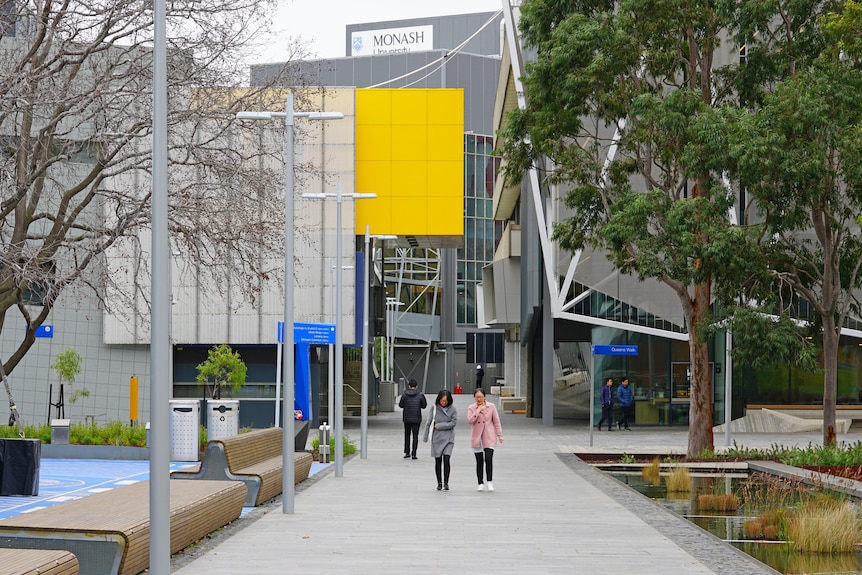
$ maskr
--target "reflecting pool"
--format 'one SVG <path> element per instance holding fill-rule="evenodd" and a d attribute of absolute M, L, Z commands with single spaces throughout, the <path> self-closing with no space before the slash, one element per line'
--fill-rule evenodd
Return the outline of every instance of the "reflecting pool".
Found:
<path fill-rule="evenodd" d="M 758 474 L 737 473 L 725 474 L 691 472 L 691 492 L 668 492 L 662 477 L 661 485 L 652 485 L 639 472 L 614 472 L 608 474 L 654 500 L 670 510 L 785 575 L 817 574 L 822 575 L 862 575 L 862 552 L 824 554 L 795 552 L 785 541 L 771 541 L 746 537 L 745 522 L 755 519 L 768 509 L 778 506 L 792 507 L 812 494 L 812 487 L 782 481 Z M 705 494 L 736 494 L 743 503 L 734 511 L 701 510 L 700 497 Z"/>

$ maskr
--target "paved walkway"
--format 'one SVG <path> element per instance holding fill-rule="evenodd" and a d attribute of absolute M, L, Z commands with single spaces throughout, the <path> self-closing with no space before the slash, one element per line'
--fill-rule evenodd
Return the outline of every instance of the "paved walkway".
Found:
<path fill-rule="evenodd" d="M 756 575 L 775 572 L 577 460 L 571 453 L 589 451 L 589 431 L 584 424 L 547 427 L 522 415 L 502 414 L 505 443 L 495 452 L 495 493 L 477 492 L 474 459 L 469 446 L 469 428 L 465 416 L 471 396 L 455 396 L 459 415 L 449 492 L 438 492 L 428 445 L 420 443 L 420 460 L 402 460 L 403 434 L 400 410 L 369 417 L 369 447 L 367 460 L 356 455 L 345 462 L 343 477 L 337 479 L 330 469 L 298 487 L 293 514 L 282 514 L 279 500 L 231 526 L 214 538 L 173 559 L 175 575 L 318 573 L 333 574 L 443 573 L 544 574 L 599 573 Z M 686 432 L 636 428 L 631 432 L 601 432 L 594 435 L 593 452 L 623 452 L 686 451 Z M 819 433 L 784 435 L 740 434 L 734 437 L 741 446 L 766 447 L 776 443 L 805 445 L 820 442 Z M 347 418 L 345 428 L 352 441 L 359 442 L 359 418 Z M 859 435 L 841 437 L 855 442 Z"/>

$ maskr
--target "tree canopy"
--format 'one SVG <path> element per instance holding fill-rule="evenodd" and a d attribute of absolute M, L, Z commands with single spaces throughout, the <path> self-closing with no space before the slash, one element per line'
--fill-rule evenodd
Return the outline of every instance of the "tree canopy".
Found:
<path fill-rule="evenodd" d="M 0 331 L 21 314 L 28 327 L 3 365 L 10 374 L 34 343 L 35 333 L 61 297 L 84 290 L 98 298 L 103 309 L 133 309 L 127 298 L 150 299 L 144 282 L 133 294 L 115 285 L 148 273 L 151 180 L 152 68 L 152 7 L 145 1 L 94 3 L 73 0 L 61 3 L 42 1 L 0 3 L 0 145 Z M 182 0 L 168 3 L 169 224 L 172 246 L 213 286 L 232 285 L 253 301 L 261 280 L 271 271 L 260 254 L 278 250 L 282 197 L 277 174 L 260 176 L 261 168 L 245 158 L 234 127 L 236 110 L 283 105 L 281 96 L 268 92 L 268 85 L 252 91 L 241 86 L 247 81 L 246 56 L 269 24 L 275 0 Z M 302 46 L 285 42 L 285 61 L 302 55 Z M 113 251 L 122 255 L 138 254 L 113 267 L 108 262 Z"/>
<path fill-rule="evenodd" d="M 820 322 L 836 336 L 824 335 L 824 349 L 835 346 L 842 319 L 855 308 L 852 290 L 858 283 L 858 227 L 852 227 L 860 213 L 854 182 L 858 180 L 858 103 L 859 9 L 855 3 L 744 0 L 687 3 L 634 0 L 618 2 L 524 0 L 520 23 L 523 42 L 537 54 L 523 79 L 526 108 L 512 112 L 502 136 L 507 178 L 518 181 L 526 168 L 539 168 L 542 185 L 560 187 L 571 215 L 556 223 L 554 236 L 566 250 L 599 249 L 621 272 L 661 281 L 678 295 L 689 336 L 692 377 L 689 446 L 691 456 L 713 447 L 710 379 L 707 342 L 715 297 L 765 313 L 799 312 L 799 297 L 811 305 Z M 771 320 L 777 341 L 794 342 L 792 356 L 805 357 L 805 344 L 791 334 L 795 322 Z M 826 351 L 824 409 L 834 415 L 829 366 L 835 367 L 835 356 Z"/>

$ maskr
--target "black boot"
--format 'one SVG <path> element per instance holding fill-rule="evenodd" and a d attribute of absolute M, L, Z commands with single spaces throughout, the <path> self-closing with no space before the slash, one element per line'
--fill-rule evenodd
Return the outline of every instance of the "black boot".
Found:
<path fill-rule="evenodd" d="M 442 483 L 438 483 L 437 486 L 437 490 L 439 491 L 443 489 L 443 485 Z"/>

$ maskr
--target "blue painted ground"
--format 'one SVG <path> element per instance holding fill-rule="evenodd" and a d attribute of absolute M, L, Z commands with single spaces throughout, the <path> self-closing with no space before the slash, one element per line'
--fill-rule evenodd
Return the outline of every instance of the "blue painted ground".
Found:
<path fill-rule="evenodd" d="M 149 476 L 149 462 L 145 460 L 138 461 L 89 460 L 50 459 L 42 458 L 40 467 L 39 496 L 0 496 L 0 519 L 34 511 L 67 501 L 132 483 L 147 480 Z M 175 462 L 170 465 L 171 472 L 197 464 L 185 462 Z M 309 475 L 312 475 L 327 467 L 327 465 L 314 462 Z M 244 508 L 243 515 L 249 510 Z"/>

